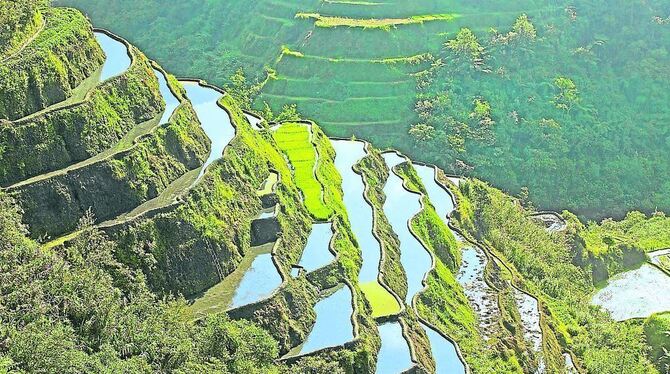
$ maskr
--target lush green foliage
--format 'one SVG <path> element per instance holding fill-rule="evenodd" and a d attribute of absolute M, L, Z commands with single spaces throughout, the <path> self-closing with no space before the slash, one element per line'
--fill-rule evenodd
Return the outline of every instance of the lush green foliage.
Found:
<path fill-rule="evenodd" d="M 325 205 L 322 197 L 323 193 L 323 187 L 316 177 L 315 171 L 318 155 L 312 143 L 312 131 L 308 125 L 297 123 L 287 123 L 279 127 L 273 134 L 278 146 L 287 156 L 293 168 L 295 176 L 296 183 L 302 192 L 306 207 L 315 218 L 322 220 L 328 219 L 332 213 L 331 209 Z"/>
<path fill-rule="evenodd" d="M 0 37 L 0 56 L 13 53 L 18 48 L 27 41 L 37 32 L 44 22 L 40 9 L 47 1 L 41 0 L 18 0 L 16 1 L 3 1 L 0 5 Z"/>
<path fill-rule="evenodd" d="M 540 300 L 548 306 L 559 339 L 576 353 L 583 365 L 591 373 L 617 373 L 624 369 L 631 373 L 647 373 L 655 371 L 646 356 L 647 348 L 640 325 L 634 322 L 614 322 L 604 312 L 589 304 L 590 295 L 594 289 L 585 270 L 570 263 L 573 256 L 564 236 L 553 236 L 528 218 L 525 210 L 500 191 L 492 188 L 480 181 L 473 180 L 461 183 L 462 200 L 467 201 L 471 208 L 469 220 L 464 220 L 463 211 L 459 211 L 459 223 L 465 228 L 476 233 L 479 239 L 491 244 L 526 280 L 526 284 Z"/>
<path fill-rule="evenodd" d="M 586 230 L 579 233 L 585 241 L 587 249 L 591 252 L 596 253 L 600 253 L 607 252 L 609 248 L 616 245 L 625 244 L 636 247 L 645 252 L 648 252 L 661 249 L 670 248 L 670 219 L 661 213 L 648 217 L 639 212 L 631 212 L 626 215 L 625 219 L 618 221 L 607 219 L 598 224 L 592 222 L 588 224 Z"/>
<path fill-rule="evenodd" d="M 420 74 L 416 107 L 419 118 L 411 132 L 421 153 L 419 157 L 446 167 L 453 171 L 475 175 L 514 193 L 527 186 L 532 201 L 541 207 L 557 210 L 568 209 L 583 217 L 599 219 L 613 215 L 621 217 L 629 210 L 636 209 L 649 213 L 670 208 L 665 180 L 670 176 L 670 171 L 663 155 L 669 133 L 660 123 L 670 117 L 666 107 L 668 76 L 664 70 L 668 63 L 668 34 L 662 26 L 652 20 L 654 15 L 663 14 L 662 1 L 642 2 L 596 1 L 519 17 L 515 22 L 488 32 L 463 30 L 455 37 L 447 36 L 446 49 L 437 55 L 432 68 Z M 484 134 L 471 105 L 475 100 L 486 100 L 490 105 L 490 117 L 496 124 Z M 453 62 L 470 56 L 470 69 Z"/>
<path fill-rule="evenodd" d="M 390 287 L 403 301 L 407 294 L 407 279 L 405 271 L 400 260 L 400 256 L 399 241 L 383 211 L 383 205 L 386 199 L 384 192 L 384 187 L 389 176 L 389 170 L 381 154 L 377 149 L 369 147 L 368 153 L 355 167 L 356 172 L 361 174 L 366 186 L 366 197 L 373 209 L 373 215 L 375 222 L 373 228 L 385 254 L 385 260 L 381 264 L 382 273 L 381 277 L 384 283 Z"/>
<path fill-rule="evenodd" d="M 71 9 L 51 9 L 45 12 L 45 28 L 22 50 L 0 63 L 0 118 L 12 120 L 18 119 L 66 99 L 75 87 L 102 65 L 104 58 L 104 54 L 94 37 L 88 20 L 78 11 Z"/>
<path fill-rule="evenodd" d="M 244 67 L 254 82 L 264 82 L 267 69 L 271 75 L 254 104 L 261 109 L 267 101 L 275 110 L 293 102 L 303 114 L 318 121 L 330 135 L 363 137 L 381 147 L 392 145 L 418 160 L 437 163 L 449 170 L 474 174 L 513 194 L 528 186 L 531 199 L 543 208 L 568 209 L 588 218 L 621 217 L 629 210 L 670 210 L 669 186 L 663 181 L 670 175 L 664 156 L 669 131 L 659 124 L 667 120 L 668 52 L 667 11 L 662 0 L 580 2 L 536 0 L 493 2 L 386 1 L 383 5 L 354 2 L 320 2 L 313 0 L 277 4 L 269 0 L 251 3 L 186 1 L 169 7 L 156 6 L 157 1 L 61 0 L 87 10 L 95 22 L 129 37 L 178 74 L 208 77 L 210 81 L 222 83 L 240 67 Z M 410 18 L 414 15 L 455 13 L 461 16 L 448 22 L 401 25 L 388 31 L 358 27 L 313 27 L 313 19 L 295 19 L 298 13 L 317 13 L 354 21 Z M 490 103 L 490 125 L 480 129 L 480 121 L 470 117 L 476 98 Z M 419 56 L 433 56 L 418 65 L 408 62 Z M 412 139 L 404 136 L 413 123 Z M 466 56 L 465 64 L 457 63 L 458 56 Z M 229 22 L 219 22 L 223 13 Z M 393 57 L 397 63 L 384 63 Z"/>
<path fill-rule="evenodd" d="M 215 371 L 235 373 L 266 373 L 276 371 L 273 361 L 278 354 L 277 343 L 264 331 L 246 321 L 230 321 L 223 315 L 214 315 L 197 324 L 190 322 L 182 301 L 161 301 L 149 292 L 141 275 L 114 260 L 115 244 L 89 225 L 91 221 L 85 220 L 82 227 L 86 234 L 78 236 L 65 251 L 44 251 L 26 237 L 18 212 L 4 194 L 0 199 L 0 235 L 3 239 L 0 249 L 1 282 L 0 287 L 0 318 L 3 322 L 0 337 L 3 343 L 0 349 L 0 368 L 11 371 L 76 373 L 108 371 L 125 372 L 172 372 Z"/>
<path fill-rule="evenodd" d="M 61 108 L 47 110 L 23 120 L 12 123 L 0 123 L 0 143 L 4 145 L 0 149 L 0 184 L 10 184 L 48 172 L 61 169 L 76 162 L 85 160 L 111 147 L 142 122 L 155 119 L 153 125 L 158 125 L 159 116 L 165 107 L 158 87 L 158 83 L 148 59 L 140 52 L 133 48 L 131 52 L 134 58 L 131 66 L 127 71 L 92 88 L 83 101 Z M 34 152 L 37 147 L 41 152 Z M 134 138 L 128 142 L 132 145 Z"/>
<path fill-rule="evenodd" d="M 10 191 L 24 211 L 24 221 L 30 226 L 31 234 L 35 238 L 47 235 L 59 236 L 74 231 L 78 220 L 89 212 L 93 213 L 97 221 L 111 219 L 123 213 L 129 212 L 140 204 L 156 197 L 172 182 L 188 171 L 199 168 L 207 157 L 209 150 L 209 140 L 202 129 L 191 104 L 187 102 L 177 108 L 169 123 L 156 129 L 150 134 L 141 139 L 129 149 L 115 154 L 109 157 L 67 172 L 53 175 L 41 180 L 14 188 Z"/>
<path fill-rule="evenodd" d="M 644 329 L 648 344 L 652 347 L 651 357 L 659 371 L 668 373 L 670 370 L 670 313 L 652 315 L 645 323 Z"/>

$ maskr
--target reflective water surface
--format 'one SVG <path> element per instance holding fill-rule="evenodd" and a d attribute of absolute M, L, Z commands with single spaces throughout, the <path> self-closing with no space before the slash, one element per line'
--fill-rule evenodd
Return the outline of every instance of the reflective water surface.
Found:
<path fill-rule="evenodd" d="M 167 80 L 165 76 L 160 70 L 154 69 L 154 72 L 159 82 L 159 89 L 162 96 L 166 104 L 166 107 L 164 112 L 159 123 L 164 124 L 168 122 L 171 116 L 175 109 L 179 106 L 180 102 L 179 100 L 173 93 L 169 88 Z"/>
<path fill-rule="evenodd" d="M 102 70 L 100 81 L 103 81 L 115 76 L 119 75 L 126 71 L 130 66 L 132 62 L 125 44 L 101 32 L 95 32 L 94 34 L 96 39 L 105 53 L 106 57 Z"/>
<path fill-rule="evenodd" d="M 362 142 L 343 140 L 331 140 L 332 144 L 336 152 L 335 165 L 342 178 L 343 198 L 352 229 L 361 249 L 363 262 L 359 275 L 359 283 L 365 283 L 377 280 L 379 266 L 381 255 L 381 248 L 379 243 L 373 235 L 372 231 L 373 225 L 373 210 L 364 198 L 365 187 L 361 176 L 353 171 L 352 167 L 366 155 L 365 146 Z"/>
<path fill-rule="evenodd" d="M 422 325 L 430 341 L 432 354 L 436 364 L 436 373 L 451 373 L 455 374 L 460 373 L 465 373 L 466 371 L 464 364 L 462 363 L 453 343 L 426 325 L 422 324 Z"/>
<path fill-rule="evenodd" d="M 386 323 L 378 326 L 378 330 L 382 341 L 378 357 L 376 374 L 398 374 L 408 369 L 413 366 L 409 346 L 402 334 L 402 327 L 397 321 L 392 323 Z"/>
<path fill-rule="evenodd" d="M 252 303 L 263 299 L 271 295 L 273 291 L 277 289 L 281 284 L 282 280 L 274 264 L 270 253 L 265 253 L 257 256 L 254 260 L 251 266 L 245 273 L 238 287 L 235 291 L 230 307 L 234 308 Z"/>
<path fill-rule="evenodd" d="M 592 303 L 601 306 L 611 312 L 612 318 L 618 321 L 639 317 L 647 317 L 654 313 L 670 310 L 670 278 L 664 272 L 649 264 L 644 264 L 640 268 L 615 275 L 609 281 L 607 286 L 595 293 L 592 299 Z"/>
<path fill-rule="evenodd" d="M 225 148 L 235 136 L 235 131 L 228 113 L 217 104 L 218 100 L 222 97 L 222 94 L 213 88 L 203 86 L 195 82 L 185 81 L 183 83 L 186 90 L 188 98 L 191 101 L 201 123 L 203 129 L 211 141 L 211 151 L 201 170 L 199 177 L 203 175 L 207 167 L 213 162 L 221 157 Z"/>
<path fill-rule="evenodd" d="M 306 245 L 299 263 L 307 272 L 310 272 L 320 268 L 328 264 L 334 260 L 335 256 L 330 252 L 329 247 L 330 242 L 333 235 L 331 223 L 321 223 L 312 225 L 312 230 L 308 238 Z"/>
<path fill-rule="evenodd" d="M 433 264 L 429 253 L 411 233 L 408 226 L 411 218 L 421 210 L 420 195 L 407 191 L 403 186 L 402 179 L 391 171 L 384 189 L 386 200 L 383 207 L 384 212 L 400 241 L 401 262 L 407 274 L 408 291 L 406 298 L 406 302 L 409 306 L 414 296 L 423 289 L 422 280 Z M 407 160 L 395 153 L 385 153 L 383 156 L 389 169 Z"/>
<path fill-rule="evenodd" d="M 305 342 L 300 349 L 300 354 L 312 352 L 324 348 L 339 345 L 353 340 L 353 327 L 351 319 L 353 312 L 351 291 L 348 287 L 344 286 L 325 299 L 317 303 L 315 307 L 316 317 L 316 322 Z"/>

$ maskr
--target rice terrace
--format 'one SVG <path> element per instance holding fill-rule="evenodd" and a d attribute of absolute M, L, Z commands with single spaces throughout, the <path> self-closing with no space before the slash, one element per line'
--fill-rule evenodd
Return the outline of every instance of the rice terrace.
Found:
<path fill-rule="evenodd" d="M 473 373 L 670 374 L 670 107 L 670 3 L 666 0 L 417 0 L 180 0 L 0 0 L 0 374 L 37 373 L 468 374 Z"/>

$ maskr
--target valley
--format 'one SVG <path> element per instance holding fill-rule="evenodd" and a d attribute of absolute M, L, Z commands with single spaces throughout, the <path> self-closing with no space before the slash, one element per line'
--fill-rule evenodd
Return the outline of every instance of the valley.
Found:
<path fill-rule="evenodd" d="M 650 214 L 629 211 L 623 218 L 589 222 L 567 210 L 556 212 L 537 209 L 531 196 L 514 196 L 431 156 L 431 145 L 399 144 L 414 120 L 415 75 L 435 61 L 421 53 L 439 53 L 440 40 L 465 26 L 511 25 L 530 1 L 506 6 L 489 4 L 486 23 L 477 3 L 447 14 L 439 2 L 257 2 L 252 6 L 263 10 L 259 29 L 235 43 L 235 53 L 261 53 L 250 57 L 258 70 L 277 56 L 259 43 L 264 37 L 286 38 L 286 48 L 265 73 L 272 77 L 254 97 L 245 85 L 212 84 L 191 75 L 198 71 L 196 57 L 179 66 L 189 49 L 168 64 L 151 59 L 173 44 L 142 50 L 111 31 L 95 28 L 79 10 L 26 1 L 0 3 L 0 20 L 18 30 L 8 37 L 0 31 L 0 88 L 0 97 L 0 373 L 63 372 L 381 373 L 665 373 L 668 369 L 670 319 L 668 256 L 670 219 L 659 209 Z M 406 57 L 377 56 L 364 46 L 386 44 Z M 564 11 L 548 5 L 527 13 L 536 16 Z M 145 34 L 128 34 L 129 40 L 147 41 Z M 344 41 L 339 46 L 319 41 L 328 38 Z M 378 123 L 352 131 L 353 123 Z M 320 12 L 295 17 L 301 11 Z M 270 111 L 260 102 L 271 100 Z"/>

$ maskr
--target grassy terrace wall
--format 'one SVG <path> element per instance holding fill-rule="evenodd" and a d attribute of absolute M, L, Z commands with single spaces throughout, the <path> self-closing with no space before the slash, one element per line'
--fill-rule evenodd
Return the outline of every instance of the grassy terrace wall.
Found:
<path fill-rule="evenodd" d="M 0 59 L 4 55 L 9 55 L 18 49 L 34 35 L 44 24 L 44 19 L 40 7 L 44 5 L 42 1 L 25 0 L 19 1 L 3 1 L 0 5 L 0 24 L 4 26 L 0 32 Z"/>
<path fill-rule="evenodd" d="M 641 325 L 636 322 L 615 322 L 599 308 L 590 305 L 589 298 L 594 290 L 588 273 L 570 262 L 573 257 L 567 237 L 562 235 L 552 235 L 528 218 L 528 212 L 508 196 L 480 181 L 469 180 L 460 184 L 459 197 L 459 210 L 456 216 L 460 227 L 468 229 L 514 272 L 523 277 L 525 286 L 538 298 L 543 312 L 543 330 L 546 336 L 548 331 L 553 331 L 562 347 L 571 349 L 577 356 L 577 364 L 589 372 L 606 373 L 618 373 L 622 368 L 631 373 L 652 373 L 657 372 L 645 354 L 647 350 Z M 550 359 L 560 352 L 551 352 L 561 347 L 547 347 L 545 342 L 545 353 L 550 352 Z"/>
<path fill-rule="evenodd" d="M 376 235 L 379 239 L 384 255 L 384 259 L 381 264 L 381 280 L 389 287 L 404 301 L 407 294 L 407 278 L 404 269 L 400 260 L 400 243 L 389 222 L 383 211 L 383 206 L 386 199 L 384 192 L 384 186 L 389 176 L 389 170 L 379 151 L 372 147 L 368 147 L 368 154 L 354 167 L 357 173 L 361 174 L 367 187 L 366 194 L 367 200 L 371 203 L 375 220 L 375 227 Z"/>
<path fill-rule="evenodd" d="M 255 194 L 273 169 L 280 173 L 282 182 L 277 186 L 277 194 L 280 201 L 278 216 L 288 244 L 297 246 L 306 242 L 310 221 L 306 212 L 291 196 L 298 193 L 286 163 L 272 143 L 272 137 L 267 133 L 254 132 L 249 126 L 231 97 L 226 95 L 220 103 L 231 115 L 232 122 L 236 128 L 236 136 L 227 147 L 223 158 L 213 163 L 199 182 L 182 198 L 182 202 L 152 216 L 142 216 L 106 230 L 121 244 L 118 254 L 122 261 L 143 269 L 153 289 L 162 293 L 177 293 L 192 295 L 205 290 L 233 271 L 243 256 L 250 249 L 250 225 L 261 209 L 261 201 Z M 296 255 L 287 255 L 283 249 L 279 257 L 283 266 L 290 266 L 290 259 Z"/>
<path fill-rule="evenodd" d="M 414 302 L 419 317 L 456 342 L 469 368 L 474 372 L 522 372 L 523 357 L 527 349 L 522 335 L 520 317 L 509 288 L 498 289 L 498 302 L 501 313 L 499 327 L 506 327 L 494 330 L 495 334 L 485 340 L 480 330 L 476 315 L 456 277 L 461 263 L 461 255 L 459 245 L 451 232 L 437 213 L 429 199 L 423 183 L 410 163 L 404 163 L 397 166 L 396 170 L 403 179 L 406 187 L 411 191 L 423 194 L 422 200 L 423 208 L 410 222 L 410 227 L 413 233 L 431 254 L 433 261 L 433 267 L 424 280 L 425 289 L 417 295 Z M 493 283 L 500 287 L 500 271 L 490 261 L 484 275 Z"/>
<path fill-rule="evenodd" d="M 52 111 L 47 111 L 18 122 L 0 121 L 0 185 L 8 185 L 36 175 L 63 168 L 73 163 L 87 159 L 115 144 L 131 129 L 138 124 L 158 116 L 164 109 L 164 103 L 159 90 L 158 81 L 147 58 L 135 48 L 131 46 L 132 65 L 125 73 L 101 83 L 90 92 L 84 101 Z"/>
<path fill-rule="evenodd" d="M 320 270 L 307 274 L 307 278 L 321 290 L 340 284 L 347 283 L 353 291 L 355 335 L 355 341 L 340 346 L 315 352 L 292 361 L 290 365 L 297 370 L 313 369 L 318 362 L 334 362 L 346 372 L 373 373 L 380 342 L 375 324 L 371 316 L 371 309 L 358 285 L 358 275 L 362 261 L 360 250 L 352 232 L 343 199 L 342 184 L 341 177 L 334 164 L 335 152 L 329 140 L 316 124 L 310 122 L 312 133 L 311 142 L 318 156 L 314 176 L 323 187 L 323 202 L 333 213 L 331 217 L 335 230 L 331 246 L 337 256 L 336 261 Z M 293 260 L 296 263 L 304 245 Z"/>
<path fill-rule="evenodd" d="M 75 87 L 103 64 L 104 53 L 94 38 L 91 27 L 86 18 L 78 11 L 71 9 L 55 8 L 45 11 L 46 26 L 28 46 L 0 64 L 0 118 L 14 120 L 38 111 L 67 98 Z"/>
<path fill-rule="evenodd" d="M 46 235 L 57 236 L 74 230 L 80 218 L 90 210 L 98 221 L 114 218 L 120 214 L 129 211 L 142 203 L 155 197 L 172 182 L 187 171 L 198 168 L 207 156 L 209 149 L 209 141 L 203 131 L 190 103 L 185 103 L 174 112 L 169 124 L 158 128 L 152 133 L 138 140 L 132 148 L 102 160 L 62 174 L 9 190 L 25 213 L 23 219 L 30 228 L 32 237 L 42 237 Z"/>

